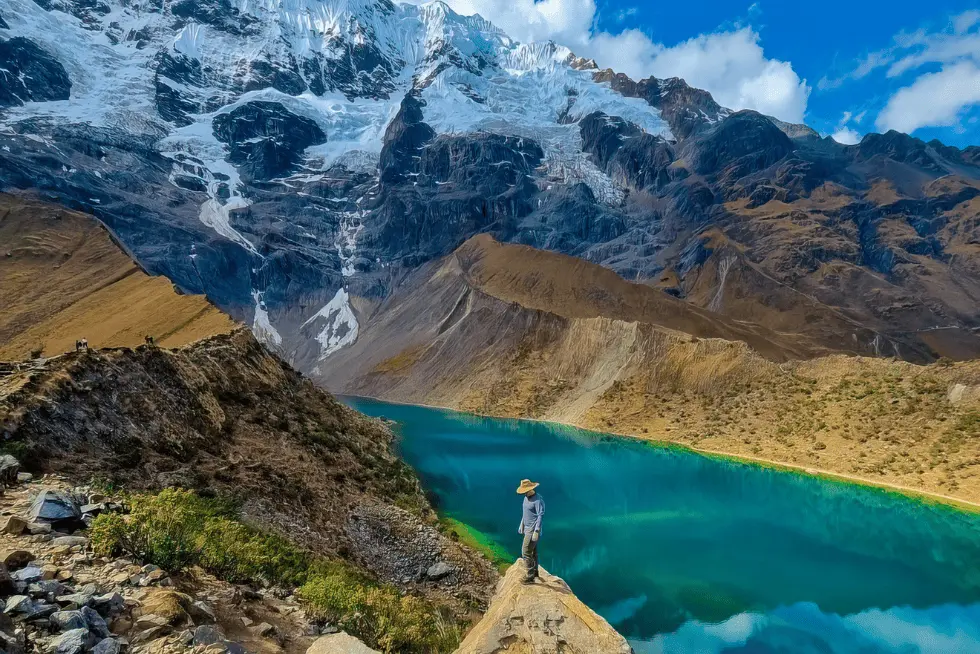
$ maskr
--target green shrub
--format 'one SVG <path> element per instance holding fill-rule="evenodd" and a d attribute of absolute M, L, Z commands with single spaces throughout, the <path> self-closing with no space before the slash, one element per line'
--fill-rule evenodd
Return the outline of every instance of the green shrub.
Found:
<path fill-rule="evenodd" d="M 462 633 L 455 621 L 434 609 L 430 604 L 416 597 L 400 595 L 396 589 L 389 587 L 376 587 L 360 585 L 343 572 L 312 576 L 299 592 L 300 597 L 306 602 L 308 615 L 332 621 L 340 628 L 359 637 L 369 646 L 387 653 L 423 653 L 453 650 L 458 646 Z"/>
<path fill-rule="evenodd" d="M 191 565 L 198 565 L 217 577 L 233 583 L 266 583 L 300 587 L 299 594 L 312 618 L 328 620 L 385 653 L 404 652 L 408 654 L 452 651 L 459 645 L 462 629 L 453 617 L 442 613 L 426 601 L 412 596 L 402 596 L 394 587 L 380 586 L 343 561 L 320 559 L 296 547 L 280 536 L 261 532 L 238 521 L 234 507 L 227 502 L 203 498 L 190 491 L 168 489 L 156 495 L 139 495 L 129 498 L 130 516 L 108 513 L 99 515 L 91 525 L 90 536 L 95 553 L 105 556 L 129 555 L 145 563 L 152 563 L 172 572 L 178 572 Z"/>

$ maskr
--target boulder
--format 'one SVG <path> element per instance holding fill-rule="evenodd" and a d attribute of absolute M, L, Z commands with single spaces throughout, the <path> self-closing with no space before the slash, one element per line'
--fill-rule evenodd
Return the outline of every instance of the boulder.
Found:
<path fill-rule="evenodd" d="M 100 638 L 107 638 L 111 635 L 107 624 L 101 615 L 91 607 L 85 606 L 81 608 L 80 612 L 86 624 L 91 632 Z"/>
<path fill-rule="evenodd" d="M 208 604 L 199 600 L 192 603 L 192 604 L 189 608 L 189 612 L 194 621 L 200 623 L 215 623 L 217 618 L 212 607 Z"/>
<path fill-rule="evenodd" d="M 88 625 L 81 611 L 77 610 L 71 611 L 58 611 L 52 614 L 49 619 L 52 625 L 59 631 L 69 631 L 77 629 L 87 629 Z"/>
<path fill-rule="evenodd" d="M 32 565 L 30 565 L 11 573 L 11 579 L 15 582 L 23 582 L 28 584 L 43 580 L 44 576 L 44 572 L 42 568 Z"/>
<path fill-rule="evenodd" d="M 540 579 L 534 584 L 521 584 L 526 572 L 522 561 L 511 566 L 500 583 L 488 609 L 481 621 L 474 626 L 455 654 L 488 654 L 504 651 L 536 653 L 591 654 L 632 654 L 633 650 L 626 640 L 603 619 L 578 599 L 563 580 L 539 569 Z"/>
<path fill-rule="evenodd" d="M 15 486 L 18 482 L 18 477 L 20 469 L 20 463 L 15 457 L 5 454 L 0 456 L 0 492 L 2 492 L 2 488 L 6 486 Z"/>
<path fill-rule="evenodd" d="M 27 528 L 28 533 L 32 535 L 44 535 L 52 533 L 53 529 L 51 525 L 52 524 L 32 522 L 33 523 L 28 523 Z"/>
<path fill-rule="evenodd" d="M 13 515 L 7 518 L 1 530 L 3 533 L 18 536 L 22 534 L 27 528 L 27 522 L 23 517 Z"/>
<path fill-rule="evenodd" d="M 29 611 L 33 603 L 30 597 L 23 595 L 14 595 L 7 599 L 4 609 L 4 613 L 9 614 L 25 613 L 25 612 Z"/>
<path fill-rule="evenodd" d="M 52 539 L 51 544 L 55 547 L 65 547 L 63 546 L 72 547 L 79 546 L 84 547 L 89 544 L 89 538 L 78 536 L 62 536 Z"/>
<path fill-rule="evenodd" d="M 0 595 L 7 596 L 16 592 L 16 585 L 12 579 L 9 571 L 6 566 L 0 563 Z"/>
<path fill-rule="evenodd" d="M 220 629 L 214 625 L 202 625 L 193 630 L 193 645 L 208 646 L 223 641 L 224 636 Z"/>
<path fill-rule="evenodd" d="M 81 512 L 73 497 L 67 493 L 60 491 L 48 489 L 43 491 L 36 497 L 29 510 L 29 517 L 32 522 L 47 522 L 51 523 L 81 518 Z"/>
<path fill-rule="evenodd" d="M 16 569 L 24 566 L 34 560 L 34 554 L 26 550 L 8 550 L 0 553 L 0 562 L 9 569 Z"/>
<path fill-rule="evenodd" d="M 88 630 L 84 627 L 67 631 L 54 640 L 51 644 L 54 654 L 82 654 L 89 645 L 91 637 Z"/>
<path fill-rule="evenodd" d="M 93 598 L 91 601 L 93 607 L 98 613 L 104 617 L 111 617 L 121 612 L 125 605 L 125 599 L 118 593 L 108 593 L 101 596 Z"/>
<path fill-rule="evenodd" d="M 21 472 L 17 476 L 17 481 L 22 484 L 29 483 L 33 480 L 33 476 L 31 473 Z"/>
<path fill-rule="evenodd" d="M 314 642 L 307 650 L 307 654 L 381 654 L 376 650 L 372 649 L 356 638 L 344 632 L 337 633 L 323 636 Z"/>
<path fill-rule="evenodd" d="M 114 638 L 103 638 L 92 650 L 92 654 L 119 654 L 121 650 L 121 645 L 119 641 Z"/>
<path fill-rule="evenodd" d="M 27 591 L 32 597 L 44 599 L 53 599 L 58 597 L 65 592 L 65 585 L 56 580 L 42 580 L 29 585 Z"/>
<path fill-rule="evenodd" d="M 191 606 L 192 600 L 188 595 L 171 590 L 155 589 L 144 598 L 142 607 L 144 614 L 153 614 L 163 619 L 166 625 L 178 626 L 190 623 L 191 620 L 186 608 Z"/>
<path fill-rule="evenodd" d="M 450 575 L 456 571 L 454 567 L 444 562 L 440 561 L 429 567 L 426 572 L 426 576 L 431 580 L 440 580 Z"/>
<path fill-rule="evenodd" d="M 274 626 L 266 622 L 262 622 L 250 628 L 251 632 L 261 637 L 268 637 L 274 634 L 276 630 Z"/>
<path fill-rule="evenodd" d="M 91 593 L 78 592 L 70 594 L 56 597 L 56 602 L 61 605 L 67 608 L 74 609 L 92 604 L 94 597 Z"/>

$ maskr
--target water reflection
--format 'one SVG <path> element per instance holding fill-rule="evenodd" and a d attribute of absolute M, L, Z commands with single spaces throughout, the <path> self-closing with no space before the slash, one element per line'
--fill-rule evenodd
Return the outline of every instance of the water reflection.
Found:
<path fill-rule="evenodd" d="M 894 608 L 886 610 L 872 609 L 848 616 L 822 613 L 813 603 L 801 603 L 788 607 L 779 607 L 766 614 L 750 613 L 738 614 L 719 624 L 708 624 L 697 621 L 687 622 L 675 632 L 658 636 L 648 641 L 632 641 L 636 654 L 666 654 L 695 652 L 699 654 L 774 653 L 813 654 L 975 654 L 980 651 L 980 603 L 969 606 L 945 605 L 926 609 Z"/>

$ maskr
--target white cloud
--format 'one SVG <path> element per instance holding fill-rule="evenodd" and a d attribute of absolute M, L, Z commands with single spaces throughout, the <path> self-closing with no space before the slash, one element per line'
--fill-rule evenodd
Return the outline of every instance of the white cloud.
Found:
<path fill-rule="evenodd" d="M 876 120 L 876 126 L 883 131 L 891 129 L 909 133 L 921 127 L 932 126 L 957 126 L 963 111 L 980 102 L 980 68 L 974 62 L 964 61 L 945 68 L 940 72 L 921 75 L 914 83 L 896 92 L 890 99 Z"/>
<path fill-rule="evenodd" d="M 860 142 L 861 136 L 858 132 L 853 129 L 845 127 L 842 127 L 832 134 L 832 138 L 837 142 L 844 145 L 853 145 Z"/>
<path fill-rule="evenodd" d="M 579 56 L 595 58 L 600 66 L 608 67 L 637 79 L 653 75 L 660 77 L 683 77 L 690 85 L 708 90 L 721 105 L 736 109 L 754 109 L 789 122 L 802 122 L 810 90 L 805 80 L 801 80 L 790 63 L 767 58 L 760 43 L 759 34 L 750 27 L 702 35 L 671 47 L 655 42 L 639 30 L 631 29 L 615 34 L 595 30 L 597 7 L 595 0 L 447 0 L 454 10 L 467 15 L 478 13 L 519 41 L 553 40 L 570 48 Z"/>
<path fill-rule="evenodd" d="M 969 10 L 955 17 L 953 21 L 954 31 L 957 34 L 965 33 L 980 22 L 980 10 Z"/>
<path fill-rule="evenodd" d="M 649 61 L 647 71 L 659 77 L 680 76 L 693 86 L 709 90 L 720 104 L 737 109 L 753 109 L 789 122 L 802 122 L 810 90 L 805 80 L 801 80 L 789 63 L 766 58 L 759 42 L 759 35 L 751 28 L 746 27 L 736 31 L 702 35 L 670 48 L 661 48 Z"/>

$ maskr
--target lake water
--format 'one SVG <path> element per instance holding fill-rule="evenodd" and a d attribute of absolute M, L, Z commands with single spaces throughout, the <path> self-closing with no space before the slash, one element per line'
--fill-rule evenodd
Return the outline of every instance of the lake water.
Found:
<path fill-rule="evenodd" d="M 448 411 L 346 398 L 346 403 L 367 414 L 397 420 L 401 454 L 417 470 L 439 511 L 476 528 L 518 557 L 521 538 L 517 533 L 522 499 L 514 492 L 522 477 L 539 481 L 546 508 L 540 547 L 541 565 L 567 580 L 577 595 L 629 638 L 638 652 L 837 654 L 980 653 L 980 517 L 909 500 L 886 492 L 732 462 L 551 424 L 486 418 Z"/>

